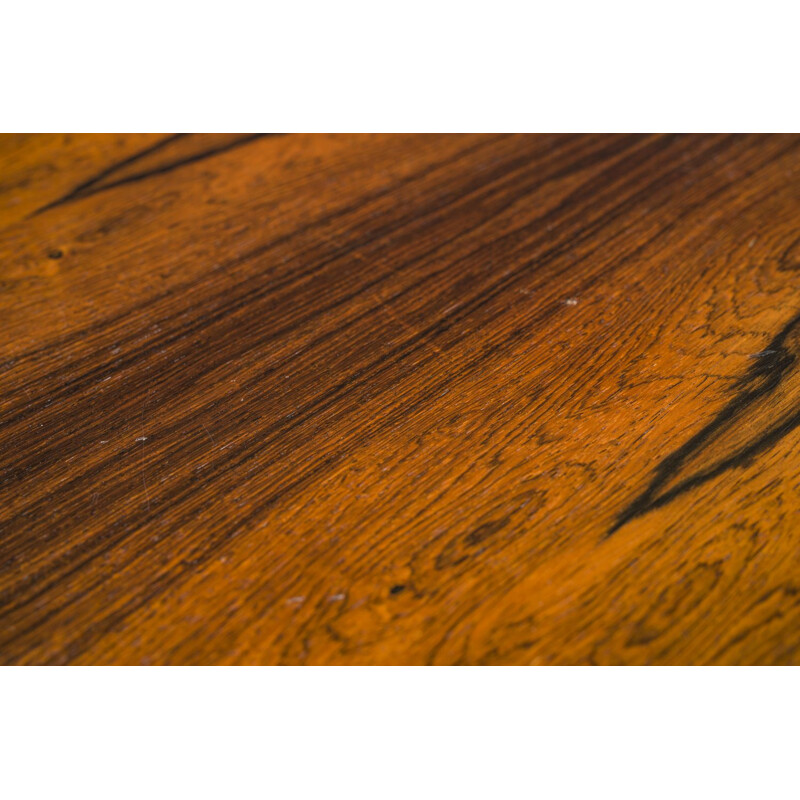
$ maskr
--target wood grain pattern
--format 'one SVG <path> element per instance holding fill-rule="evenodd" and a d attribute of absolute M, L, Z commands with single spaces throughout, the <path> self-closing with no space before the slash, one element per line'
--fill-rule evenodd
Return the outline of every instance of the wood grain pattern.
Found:
<path fill-rule="evenodd" d="M 800 664 L 800 140 L 793 136 L 260 135 L 2 136 L 0 149 L 0 662 L 10 664 L 202 663 L 517 664 Z"/>

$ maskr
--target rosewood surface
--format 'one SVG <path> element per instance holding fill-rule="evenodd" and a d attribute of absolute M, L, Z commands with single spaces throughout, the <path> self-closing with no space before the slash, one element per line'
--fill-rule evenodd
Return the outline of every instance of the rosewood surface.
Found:
<path fill-rule="evenodd" d="M 156 135 L 4 135 L 0 140 L 0 660 L 4 664 L 786 664 L 800 662 L 800 143 L 795 136 L 555 135 Z"/>

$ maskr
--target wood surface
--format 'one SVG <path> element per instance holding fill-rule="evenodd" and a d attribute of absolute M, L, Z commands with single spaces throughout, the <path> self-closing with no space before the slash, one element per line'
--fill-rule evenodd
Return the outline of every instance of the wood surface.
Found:
<path fill-rule="evenodd" d="M 156 135 L 3 135 L 0 146 L 0 659 L 5 664 L 794 664 L 800 660 L 800 144 L 798 136 L 556 135 Z"/>

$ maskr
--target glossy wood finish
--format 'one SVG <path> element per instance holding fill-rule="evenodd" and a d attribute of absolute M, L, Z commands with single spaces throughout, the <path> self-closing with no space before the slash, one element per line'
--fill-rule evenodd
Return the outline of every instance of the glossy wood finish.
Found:
<path fill-rule="evenodd" d="M 77 136 L 0 138 L 0 659 L 3 663 L 778 664 L 800 662 L 800 155 L 797 136 Z"/>

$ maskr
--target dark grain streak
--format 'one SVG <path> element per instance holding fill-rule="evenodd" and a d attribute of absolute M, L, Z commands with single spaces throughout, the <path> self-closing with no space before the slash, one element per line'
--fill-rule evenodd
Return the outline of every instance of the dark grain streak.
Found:
<path fill-rule="evenodd" d="M 68 203 L 114 188 L 143 180 L 156 175 L 162 175 L 184 166 L 202 161 L 269 135 L 275 136 L 280 134 L 269 134 L 257 133 L 243 136 L 235 141 L 189 156 L 177 159 L 156 167 L 115 180 L 109 181 L 101 186 L 97 185 L 124 167 L 128 166 L 162 149 L 168 144 L 183 138 L 188 134 L 174 134 L 100 172 L 90 179 L 80 184 L 67 194 L 58 199 L 39 208 L 30 216 L 35 216 Z"/>
<path fill-rule="evenodd" d="M 769 397 L 785 382 L 796 377 L 798 356 L 800 352 L 800 314 L 797 314 L 779 331 L 762 351 L 752 354 L 753 362 L 745 374 L 735 383 L 736 394 L 708 424 L 659 464 L 651 481 L 643 493 L 632 501 L 605 536 L 609 537 L 630 521 L 670 502 L 676 498 L 730 470 L 748 466 L 755 457 L 772 447 L 800 424 L 800 408 L 793 407 L 789 410 L 767 409 L 767 413 L 754 417 L 749 412 L 754 403 Z M 745 441 L 723 459 L 703 458 L 704 451 L 732 430 L 737 431 L 747 425 Z M 693 457 L 701 460 L 700 466 L 686 474 L 685 464 Z"/>

